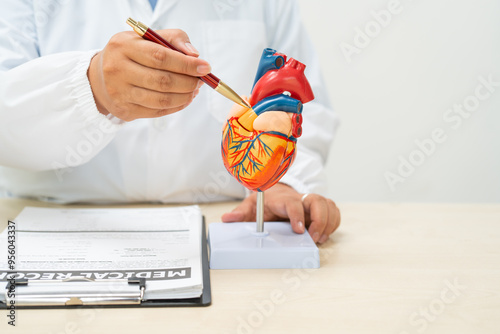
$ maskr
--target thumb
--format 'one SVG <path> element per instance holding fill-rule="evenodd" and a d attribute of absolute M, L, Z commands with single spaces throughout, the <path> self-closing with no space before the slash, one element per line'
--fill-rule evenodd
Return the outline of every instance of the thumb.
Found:
<path fill-rule="evenodd" d="M 255 221 L 255 201 L 252 197 L 248 197 L 239 205 L 232 211 L 222 215 L 221 220 L 224 222 L 238 222 L 251 221 Z"/>
<path fill-rule="evenodd" d="M 158 31 L 159 34 L 173 45 L 177 49 L 183 53 L 190 56 L 197 57 L 199 56 L 199 52 L 191 43 L 187 33 L 182 30 L 178 29 L 169 29 L 167 30 L 162 30 Z"/>

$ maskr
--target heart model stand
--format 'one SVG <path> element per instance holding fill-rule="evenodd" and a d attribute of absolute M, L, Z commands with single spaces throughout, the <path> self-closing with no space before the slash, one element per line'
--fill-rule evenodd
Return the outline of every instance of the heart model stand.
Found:
<path fill-rule="evenodd" d="M 213 223 L 209 225 L 210 269 L 303 268 L 319 268 L 319 250 L 307 231 L 302 234 L 294 233 L 289 222 L 267 222 L 264 230 L 264 191 L 278 182 L 293 162 L 296 151 L 297 138 L 302 134 L 302 114 L 303 104 L 313 100 L 314 96 L 304 73 L 305 65 L 292 58 L 287 60 L 287 56 L 272 49 L 265 49 L 261 58 L 249 103 L 253 107 L 249 109 L 235 106 L 237 110 L 232 110 L 224 129 L 221 148 L 225 167 L 236 179 L 248 189 L 257 192 L 256 211 L 256 222 L 224 223 Z M 254 129 L 254 121 L 262 116 L 261 120 L 269 120 L 264 129 L 256 123 Z M 279 110 L 278 118 L 267 117 Z M 288 122 L 288 127 L 283 127 L 283 118 Z"/>

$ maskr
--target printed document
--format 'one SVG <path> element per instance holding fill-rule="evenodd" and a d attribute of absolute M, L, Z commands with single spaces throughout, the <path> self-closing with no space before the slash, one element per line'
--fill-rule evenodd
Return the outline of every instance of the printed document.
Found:
<path fill-rule="evenodd" d="M 25 208 L 14 221 L 15 227 L 15 268 L 9 266 L 8 257 L 9 242 L 7 236 L 7 229 L 0 234 L 0 284 L 4 285 L 9 278 L 24 279 L 44 281 L 49 280 L 63 280 L 74 277 L 83 277 L 89 279 L 124 279 L 135 277 L 146 279 L 146 288 L 145 299 L 166 299 L 195 298 L 201 296 L 203 288 L 201 238 L 206 235 L 202 228 L 202 215 L 198 206 L 187 206 L 167 208 L 81 209 Z M 81 282 L 82 288 L 88 287 L 87 282 Z M 0 301 L 5 301 L 5 296 L 0 295 Z"/>

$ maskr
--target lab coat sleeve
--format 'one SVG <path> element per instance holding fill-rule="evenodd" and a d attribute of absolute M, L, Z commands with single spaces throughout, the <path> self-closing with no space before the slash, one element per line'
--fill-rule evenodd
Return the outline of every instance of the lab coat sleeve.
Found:
<path fill-rule="evenodd" d="M 31 1 L 18 0 L 9 2 L 0 15 L 0 165 L 34 171 L 57 169 L 80 165 L 90 160 L 102 150 L 112 139 L 121 126 L 121 122 L 117 119 L 100 114 L 96 107 L 91 88 L 87 76 L 87 72 L 91 59 L 97 51 L 75 52 L 67 52 L 40 57 L 36 33 L 35 21 Z"/>
<path fill-rule="evenodd" d="M 266 20 L 268 28 L 268 42 L 271 47 L 306 64 L 306 75 L 310 83 L 315 96 L 314 100 L 304 105 L 303 114 L 303 133 L 297 143 L 297 155 L 294 162 L 280 182 L 290 185 L 300 193 L 307 193 L 312 192 L 327 195 L 327 178 L 325 166 L 333 139 L 339 122 L 338 118 L 330 106 L 325 85 L 322 77 L 318 58 L 311 41 L 301 23 L 297 1 L 284 0 L 269 2 L 266 10 Z"/>

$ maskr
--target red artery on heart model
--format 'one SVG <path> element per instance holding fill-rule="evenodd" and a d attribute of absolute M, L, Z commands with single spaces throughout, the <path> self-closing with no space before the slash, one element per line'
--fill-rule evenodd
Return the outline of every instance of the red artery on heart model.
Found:
<path fill-rule="evenodd" d="M 265 49 L 262 55 L 251 95 L 247 101 L 253 108 L 246 108 L 236 105 L 232 108 L 224 128 L 221 147 L 223 160 L 226 169 L 242 184 L 248 189 L 256 191 L 264 191 L 279 181 L 286 172 L 294 160 L 296 152 L 297 139 L 302 133 L 302 105 L 314 99 L 313 93 L 304 73 L 305 65 L 294 59 L 270 49 Z"/>

